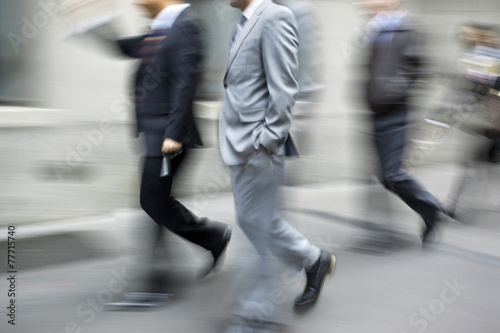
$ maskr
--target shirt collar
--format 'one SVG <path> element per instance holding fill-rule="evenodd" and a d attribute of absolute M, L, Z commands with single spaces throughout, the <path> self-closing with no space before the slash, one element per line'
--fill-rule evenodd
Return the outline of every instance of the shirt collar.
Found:
<path fill-rule="evenodd" d="M 385 31 L 389 31 L 399 27 L 402 25 L 407 15 L 407 11 L 381 11 L 375 15 L 367 24 L 367 28 L 375 32 Z"/>
<path fill-rule="evenodd" d="M 249 21 L 259 6 L 264 0 L 253 0 L 247 7 L 243 12 L 243 14 Z"/>
<path fill-rule="evenodd" d="M 365 29 L 365 41 L 369 41 L 374 39 L 380 32 L 387 31 L 394 31 L 402 26 L 407 16 L 408 12 L 406 11 L 380 11 L 366 24 Z"/>
<path fill-rule="evenodd" d="M 181 14 L 184 10 L 190 6 L 190 4 L 179 4 L 177 5 L 172 5 L 168 6 L 161 11 L 154 19 L 150 26 L 152 30 L 167 29 L 171 29 L 177 19 Z"/>

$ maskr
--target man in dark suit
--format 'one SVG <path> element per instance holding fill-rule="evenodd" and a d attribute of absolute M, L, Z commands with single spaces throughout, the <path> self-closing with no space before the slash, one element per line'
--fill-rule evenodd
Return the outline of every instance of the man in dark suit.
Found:
<path fill-rule="evenodd" d="M 216 266 L 229 241 L 231 234 L 231 226 L 203 218 L 199 219 L 171 196 L 171 191 L 173 179 L 189 149 L 202 144 L 193 119 L 192 102 L 195 94 L 202 55 L 202 43 L 200 30 L 195 19 L 189 12 L 189 4 L 172 0 L 141 0 L 136 3 L 145 8 L 152 18 L 151 31 L 146 35 L 118 40 L 117 44 L 124 54 L 141 60 L 135 79 L 135 96 L 137 127 L 137 133 L 145 133 L 146 151 L 140 193 L 140 203 L 145 212 L 160 226 L 211 252 L 213 256 L 213 264 L 200 275 L 205 276 Z M 171 167 L 168 176 L 160 177 L 164 155 L 171 159 Z"/>
<path fill-rule="evenodd" d="M 403 170 L 402 165 L 403 155 L 406 138 L 408 110 L 407 103 L 412 86 L 420 71 L 421 61 L 417 51 L 417 43 L 414 29 L 407 18 L 407 13 L 399 8 L 400 0 L 366 0 L 359 2 L 372 17 L 366 27 L 366 38 L 371 51 L 368 63 L 368 79 L 366 83 L 366 99 L 369 107 L 373 113 L 373 136 L 380 169 L 380 179 L 385 187 L 399 196 L 402 200 L 422 217 L 426 226 L 422 234 L 422 239 L 424 243 L 428 242 L 434 233 L 439 212 L 443 210 L 438 201 L 428 192 L 408 173 Z"/>

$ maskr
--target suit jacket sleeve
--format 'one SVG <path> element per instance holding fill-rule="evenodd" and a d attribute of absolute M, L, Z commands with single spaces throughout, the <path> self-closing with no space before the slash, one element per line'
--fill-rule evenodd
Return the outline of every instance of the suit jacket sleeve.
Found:
<path fill-rule="evenodd" d="M 200 31 L 193 21 L 186 21 L 179 29 L 174 37 L 176 42 L 173 52 L 169 53 L 168 60 L 168 64 L 169 79 L 172 84 L 171 92 L 171 111 L 168 123 L 164 133 L 163 139 L 169 138 L 182 143 L 190 117 L 192 117 L 192 102 L 195 95 L 198 75 L 199 73 L 199 63 L 201 59 L 201 40 Z"/>
<path fill-rule="evenodd" d="M 146 36 L 137 36 L 133 37 L 116 40 L 116 43 L 119 49 L 123 54 L 128 56 L 131 57 L 138 58 L 137 54 L 140 48 L 140 44 L 141 42 L 145 37 Z"/>
<path fill-rule="evenodd" d="M 263 29 L 262 38 L 262 54 L 264 70 L 267 80 L 267 86 L 269 94 L 269 103 L 264 126 L 259 137 L 259 143 L 273 152 L 276 153 L 287 138 L 291 125 L 293 108 L 298 91 L 298 84 L 297 80 L 298 70 L 298 36 L 296 23 L 292 13 L 288 10 L 283 10 L 266 23 Z"/>

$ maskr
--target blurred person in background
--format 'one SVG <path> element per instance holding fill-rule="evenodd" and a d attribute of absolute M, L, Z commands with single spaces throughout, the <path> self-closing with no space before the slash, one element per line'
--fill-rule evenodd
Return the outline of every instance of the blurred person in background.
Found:
<path fill-rule="evenodd" d="M 497 27 L 480 24 L 467 24 L 463 35 L 464 39 L 470 47 L 469 51 L 461 57 L 459 65 L 457 69 L 459 78 L 465 82 L 465 88 L 460 91 L 464 96 L 472 95 L 481 107 L 477 121 L 467 120 L 460 128 L 482 138 L 479 145 L 473 148 L 473 152 L 465 162 L 462 173 L 444 204 L 445 212 L 451 217 L 466 222 L 463 217 L 457 216 L 457 209 L 472 185 L 478 189 L 481 193 L 474 192 L 470 197 L 483 202 L 490 188 L 491 178 L 490 171 L 494 171 L 499 158 L 500 132 L 500 36 Z"/>
<path fill-rule="evenodd" d="M 239 9 L 242 13 L 230 45 L 223 83 L 224 87 L 220 117 L 219 136 L 222 159 L 230 168 L 237 222 L 257 252 L 255 263 L 246 265 L 241 279 L 236 282 L 239 288 L 236 303 L 231 309 L 232 315 L 225 332 L 274 332 L 287 323 L 286 315 L 281 308 L 284 302 L 276 299 L 276 291 L 285 294 L 283 281 L 278 281 L 279 273 L 275 264 L 276 258 L 295 274 L 305 269 L 307 278 L 306 287 L 295 303 L 296 309 L 313 306 L 317 301 L 326 277 L 334 271 L 335 259 L 333 255 L 314 246 L 278 213 L 277 206 L 279 186 L 283 182 L 284 161 L 291 123 L 293 107 L 298 90 L 297 76 L 298 70 L 298 44 L 296 23 L 291 11 L 268 0 L 228 0 L 231 6 Z M 272 305 L 272 311 L 261 311 Z"/>
<path fill-rule="evenodd" d="M 444 90 L 442 95 L 440 95 L 436 108 L 431 110 L 431 114 L 426 117 L 426 122 L 424 127 L 423 136 L 420 140 L 413 139 L 411 145 L 412 149 L 425 149 L 426 146 L 433 146 L 438 142 L 444 141 L 436 138 L 444 138 L 451 129 L 458 129 L 470 134 L 477 133 L 477 121 L 483 105 L 481 102 L 481 95 L 484 95 L 484 88 L 477 84 L 465 78 L 464 72 L 469 65 L 467 64 L 480 40 L 481 32 L 485 26 L 474 22 L 467 22 L 460 25 L 457 30 L 458 43 L 460 47 L 458 56 L 456 58 L 448 59 L 438 65 L 434 71 L 439 79 L 439 82 Z M 443 203 L 443 207 L 450 216 L 454 215 L 455 198 L 450 197 Z M 465 163 L 467 165 L 470 160 L 469 154 L 464 154 L 467 155 Z M 464 149 L 463 143 L 460 143 L 460 149 Z M 470 144 L 473 141 L 468 140 Z"/>
<path fill-rule="evenodd" d="M 454 127 L 456 118 L 462 118 L 462 112 L 465 105 L 469 106 L 474 108 L 475 104 L 479 100 L 478 96 L 477 85 L 466 79 L 463 74 L 464 60 L 470 58 L 473 51 L 479 40 L 479 35 L 483 26 L 472 22 L 468 22 L 461 25 L 458 32 L 458 41 L 461 47 L 460 52 L 457 58 L 451 60 L 447 60 L 445 64 L 440 64 L 440 68 L 436 70 L 440 78 L 446 79 L 443 83 L 447 89 L 442 102 L 440 104 L 436 113 L 433 117 L 433 119 Z M 466 124 L 458 123 L 459 127 Z"/>
<path fill-rule="evenodd" d="M 457 58 L 451 60 L 447 59 L 445 64 L 439 64 L 439 69 L 436 70 L 440 78 L 445 79 L 443 84 L 447 89 L 435 115 L 433 119 L 437 120 L 454 127 L 468 131 L 471 123 L 470 119 L 464 119 L 468 116 L 463 113 L 466 106 L 473 108 L 477 115 L 477 107 L 483 104 L 475 104 L 481 101 L 481 97 L 486 92 L 485 87 L 471 80 L 467 79 L 464 73 L 470 65 L 470 60 L 478 58 L 477 46 L 482 44 L 482 31 L 490 29 L 486 25 L 473 22 L 466 22 L 459 26 L 458 37 L 458 41 L 461 47 L 460 53 Z"/>
<path fill-rule="evenodd" d="M 401 8 L 400 0 L 365 0 L 357 2 L 370 18 L 365 28 L 369 54 L 365 92 L 366 101 L 372 113 L 373 137 L 377 157 L 379 164 L 379 176 L 382 183 L 386 188 L 400 197 L 406 204 L 420 215 L 425 223 L 424 229 L 421 235 L 423 243 L 426 244 L 433 240 L 439 219 L 439 212 L 443 210 L 437 199 L 433 196 L 408 173 L 403 168 L 402 163 L 408 125 L 408 99 L 411 93 L 411 89 L 421 70 L 421 58 L 419 54 L 415 27 L 407 16 L 407 12 Z"/>
<path fill-rule="evenodd" d="M 142 7 L 153 20 L 150 27 L 150 32 L 144 35 L 113 41 L 126 56 L 139 59 L 140 63 L 135 76 L 135 105 L 137 124 L 137 134 L 144 133 L 146 147 L 140 191 L 140 204 L 144 211 L 160 226 L 209 251 L 213 259 L 210 264 L 201 270 L 199 276 L 201 278 L 220 266 L 225 251 L 231 236 L 231 227 L 225 224 L 197 217 L 171 195 L 172 185 L 175 176 L 189 150 L 202 144 L 192 115 L 192 103 L 195 95 L 202 56 L 203 40 L 197 20 L 190 11 L 190 4 L 173 0 L 136 0 L 136 4 Z M 159 299 L 156 294 L 161 287 L 156 282 L 149 286 L 151 292 L 141 293 L 132 293 L 134 298 L 108 305 L 138 306 L 155 304 Z M 160 243 L 162 230 L 158 228 L 152 241 L 156 248 Z M 162 168 L 170 163 L 169 174 L 161 176 Z M 160 281 L 155 272 L 151 272 L 151 281 Z"/>

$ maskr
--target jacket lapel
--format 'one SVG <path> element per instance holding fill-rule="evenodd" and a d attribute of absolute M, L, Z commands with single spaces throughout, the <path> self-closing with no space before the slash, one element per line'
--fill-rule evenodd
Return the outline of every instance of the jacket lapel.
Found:
<path fill-rule="evenodd" d="M 265 0 L 260 5 L 247 23 L 246 23 L 234 42 L 234 44 L 231 49 L 227 60 L 224 79 L 225 79 L 226 75 L 238 52 L 243 43 L 253 28 L 260 18 L 260 16 L 267 7 L 271 2 L 270 0 Z"/>

